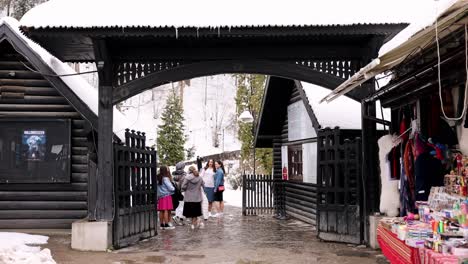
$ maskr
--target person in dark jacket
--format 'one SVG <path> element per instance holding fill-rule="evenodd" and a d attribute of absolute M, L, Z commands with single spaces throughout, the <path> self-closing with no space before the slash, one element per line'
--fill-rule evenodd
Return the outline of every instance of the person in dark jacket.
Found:
<path fill-rule="evenodd" d="M 182 184 L 186 175 L 186 172 L 184 171 L 185 167 L 185 163 L 183 162 L 178 162 L 176 165 L 176 170 L 172 173 L 173 177 L 174 180 L 177 186 L 176 187 L 180 189 L 181 189 Z M 184 225 L 184 219 L 183 212 L 184 202 L 180 201 L 178 206 L 175 210 L 175 215 L 173 218 L 174 222 L 178 225 Z"/>
<path fill-rule="evenodd" d="M 200 172 L 203 166 L 202 164 L 203 160 L 204 159 L 198 156 L 197 157 L 197 167 L 199 172 Z"/>
<path fill-rule="evenodd" d="M 182 185 L 181 190 L 185 192 L 184 198 L 184 202 L 183 215 L 188 218 L 192 218 L 192 223 L 191 228 L 194 229 L 197 227 L 203 228 L 204 226 L 203 222 L 199 223 L 199 217 L 202 216 L 202 189 L 204 185 L 203 179 L 199 176 L 199 172 L 197 170 L 194 166 L 189 166 L 189 173 L 184 179 Z"/>

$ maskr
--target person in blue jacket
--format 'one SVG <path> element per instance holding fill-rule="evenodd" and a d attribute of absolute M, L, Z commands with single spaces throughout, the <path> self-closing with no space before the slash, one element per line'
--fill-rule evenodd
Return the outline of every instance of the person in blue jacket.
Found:
<path fill-rule="evenodd" d="M 214 177 L 215 181 L 214 192 L 214 201 L 216 204 L 217 212 L 216 216 L 220 217 L 223 216 L 224 208 L 223 196 L 224 188 L 224 181 L 225 171 L 224 166 L 222 162 L 218 160 L 218 161 L 215 162 L 215 166 L 216 170 Z"/>
<path fill-rule="evenodd" d="M 158 195 L 158 206 L 157 208 L 159 212 L 160 226 L 162 230 L 168 229 L 172 229 L 176 228 L 170 223 L 170 211 L 173 210 L 172 194 L 174 194 L 175 188 L 171 182 L 171 175 L 167 166 L 161 166 L 159 172 L 157 176 L 158 183 L 157 187 Z"/>

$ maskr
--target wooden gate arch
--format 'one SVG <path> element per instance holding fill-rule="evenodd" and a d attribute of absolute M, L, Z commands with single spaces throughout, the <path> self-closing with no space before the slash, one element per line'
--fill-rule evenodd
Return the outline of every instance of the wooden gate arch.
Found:
<path fill-rule="evenodd" d="M 117 103 L 150 88 L 169 82 L 222 73 L 257 73 L 284 77 L 317 84 L 326 88 L 333 89 L 377 56 L 380 47 L 406 26 L 406 24 L 366 24 L 334 25 L 232 26 L 220 26 L 215 30 L 211 27 L 188 27 L 179 29 L 173 26 L 148 26 L 120 25 L 107 27 L 103 26 L 74 26 L 55 24 L 47 27 L 23 26 L 22 30 L 31 38 L 47 49 L 59 59 L 69 62 L 91 62 L 96 63 L 99 75 L 98 166 L 99 175 L 92 189 L 97 190 L 92 205 L 96 207 L 87 209 L 95 214 L 90 217 L 95 220 L 112 221 L 115 209 L 113 204 L 114 186 L 114 176 L 113 172 L 114 154 L 112 134 L 113 120 L 113 106 Z M 365 182 L 369 195 L 368 199 L 362 199 L 364 215 L 379 209 L 372 205 L 378 205 L 377 187 L 380 179 L 370 172 Z M 363 84 L 363 88 L 349 94 L 353 99 L 360 100 L 375 91 L 374 83 Z M 376 141 L 375 135 L 363 135 L 363 148 L 370 148 Z M 363 105 L 363 114 L 375 117 L 375 103 Z M 377 162 L 366 156 L 367 166 L 377 168 Z M 362 127 L 372 126 L 372 121 L 363 119 Z"/>

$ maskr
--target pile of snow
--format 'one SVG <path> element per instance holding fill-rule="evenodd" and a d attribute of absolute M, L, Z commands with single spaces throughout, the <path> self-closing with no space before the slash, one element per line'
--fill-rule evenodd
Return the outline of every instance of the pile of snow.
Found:
<path fill-rule="evenodd" d="M 0 19 L 0 25 L 4 24 L 13 30 L 13 32 L 40 57 L 44 63 L 50 67 L 57 75 L 64 75 L 77 74 L 68 64 L 64 63 L 52 55 L 42 47 L 25 36 L 19 29 L 19 22 L 15 19 L 11 17 L 7 17 Z M 60 77 L 63 82 L 97 115 L 98 115 L 98 91 L 79 75 L 74 75 L 70 76 L 64 76 Z M 113 126 L 114 133 L 123 139 L 125 130 L 130 125 L 126 118 L 119 111 L 114 108 L 114 128 Z"/>
<path fill-rule="evenodd" d="M 379 51 L 379 57 L 387 53 L 391 50 L 399 46 L 410 38 L 418 32 L 433 24 L 437 17 L 438 17 L 457 1 L 460 0 L 440 0 L 438 1 L 425 1 L 420 4 L 418 10 L 419 15 L 414 16 L 414 18 L 410 20 L 411 24 L 399 33 L 393 38 L 388 42 L 381 47 Z"/>
<path fill-rule="evenodd" d="M 265 26 L 272 25 L 276 26 L 327 25 L 346 25 L 360 23 L 392 23 L 409 22 L 413 18 L 423 14 L 425 10 L 421 8 L 427 0 L 392 0 L 359 0 L 347 1 L 339 0 L 317 1 L 296 0 L 282 1 L 260 1 L 238 0 L 227 6 L 225 1 L 211 0 L 173 0 L 169 1 L 137 0 L 130 1 L 126 0 L 82 0 L 78 1 L 62 0 L 51 0 L 34 8 L 24 15 L 21 21 L 22 25 L 30 27 L 83 27 L 88 28 L 99 27 L 210 27 L 227 26 L 231 27 L 242 26 Z M 86 19 L 81 15 L 86 13 Z"/>
<path fill-rule="evenodd" d="M 228 205 L 236 207 L 242 207 L 242 191 L 239 187 L 236 191 L 232 189 L 228 186 L 224 192 L 223 195 L 223 199 L 227 206 Z"/>
<path fill-rule="evenodd" d="M 337 98 L 333 103 L 325 104 L 320 104 L 319 101 L 328 94 L 330 90 L 314 84 L 303 82 L 301 84 L 314 113 L 318 120 L 318 121 L 322 128 L 328 127 L 333 128 L 337 126 L 343 129 L 361 129 L 361 105 L 359 102 L 344 96 Z"/>
<path fill-rule="evenodd" d="M 22 233 L 4 232 L 0 232 L 0 263 L 5 264 L 56 264 L 52 257 L 49 249 L 45 248 L 41 250 L 41 248 L 36 246 L 29 246 L 32 245 L 40 245 L 47 244 L 48 237 L 46 236 L 24 234 Z"/>

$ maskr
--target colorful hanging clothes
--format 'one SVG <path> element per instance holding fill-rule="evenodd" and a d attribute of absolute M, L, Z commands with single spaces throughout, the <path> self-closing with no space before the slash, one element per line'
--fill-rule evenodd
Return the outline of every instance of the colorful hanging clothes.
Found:
<path fill-rule="evenodd" d="M 409 212 L 415 212 L 415 190 L 414 192 L 415 184 L 414 169 L 413 148 L 413 144 L 412 140 L 408 140 L 403 151 L 402 160 L 402 177 L 404 180 L 400 182 L 401 184 L 400 194 L 401 200 L 401 216 L 405 216 Z"/>
<path fill-rule="evenodd" d="M 391 149 L 388 155 L 387 155 L 390 166 L 390 176 L 391 180 L 396 180 L 400 179 L 401 169 L 401 164 L 400 160 L 401 156 L 400 149 L 400 145 L 399 145 Z"/>
<path fill-rule="evenodd" d="M 414 156 L 414 152 L 413 141 L 411 140 L 410 139 L 406 145 L 403 156 L 403 161 L 405 172 L 407 176 L 408 183 L 410 192 L 411 192 L 410 196 L 411 196 L 413 201 L 414 201 L 415 193 L 415 187 L 414 160 L 415 162 Z"/>

